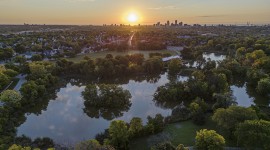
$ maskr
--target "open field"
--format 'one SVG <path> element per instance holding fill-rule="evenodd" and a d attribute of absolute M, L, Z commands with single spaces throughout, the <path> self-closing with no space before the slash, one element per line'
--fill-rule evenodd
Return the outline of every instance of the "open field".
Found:
<path fill-rule="evenodd" d="M 93 59 L 99 58 L 103 58 L 108 54 L 112 54 L 113 56 L 122 55 L 129 55 L 138 53 L 143 54 L 146 59 L 149 58 L 149 54 L 152 53 L 170 53 L 174 55 L 176 55 L 176 52 L 169 50 L 161 50 L 145 51 L 133 50 L 130 50 L 122 52 L 112 51 L 105 51 L 92 53 L 81 55 L 79 55 L 74 58 L 67 58 L 68 60 L 76 62 L 83 60 L 84 57 L 87 56 Z"/>

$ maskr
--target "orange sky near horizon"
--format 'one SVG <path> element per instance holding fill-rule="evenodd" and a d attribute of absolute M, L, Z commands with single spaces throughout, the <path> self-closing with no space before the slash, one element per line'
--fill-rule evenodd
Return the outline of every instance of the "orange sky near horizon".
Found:
<path fill-rule="evenodd" d="M 0 24 L 21 24 L 25 23 L 34 24 L 75 24 L 82 25 L 93 24 L 97 25 L 106 24 L 129 24 L 127 17 L 131 12 L 136 13 L 139 20 L 132 24 L 152 24 L 159 21 L 164 23 L 169 19 L 172 23 L 175 19 L 191 24 L 195 23 L 206 24 L 244 24 L 248 21 L 254 24 L 270 24 L 270 0 L 147 0 L 149 1 L 141 0 L 63 0 L 0 0 Z"/>

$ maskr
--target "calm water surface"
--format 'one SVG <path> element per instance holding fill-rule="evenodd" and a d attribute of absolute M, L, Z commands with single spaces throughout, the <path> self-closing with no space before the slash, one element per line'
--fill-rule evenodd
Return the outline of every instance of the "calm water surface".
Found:
<path fill-rule="evenodd" d="M 51 100 L 49 103 L 46 111 L 42 111 L 41 115 L 37 115 L 33 114 L 28 115 L 25 123 L 21 125 L 18 129 L 18 135 L 24 134 L 32 138 L 41 137 L 49 137 L 53 139 L 57 142 L 64 144 L 73 144 L 80 141 L 89 139 L 94 137 L 97 133 L 102 132 L 109 127 L 111 121 L 110 119 L 106 120 L 106 116 L 98 118 L 91 118 L 85 114 L 83 110 L 84 106 L 84 101 L 81 96 L 81 92 L 85 89 L 85 86 L 72 86 L 69 82 L 66 87 L 60 89 L 55 100 Z M 128 122 L 134 117 L 138 117 L 142 118 L 145 124 L 147 120 L 147 116 L 154 116 L 159 113 L 163 115 L 163 116 L 167 116 L 171 114 L 171 110 L 158 107 L 153 101 L 153 95 L 158 87 L 164 85 L 169 82 L 167 74 L 163 74 L 159 80 L 155 83 L 151 83 L 146 81 L 138 82 L 131 80 L 126 84 L 120 85 L 125 89 L 129 90 L 132 96 L 131 100 L 132 104 L 128 112 L 123 112 L 122 116 L 114 118 L 118 120 L 123 120 Z M 180 77 L 177 79 L 183 81 L 189 79 L 186 77 Z"/>

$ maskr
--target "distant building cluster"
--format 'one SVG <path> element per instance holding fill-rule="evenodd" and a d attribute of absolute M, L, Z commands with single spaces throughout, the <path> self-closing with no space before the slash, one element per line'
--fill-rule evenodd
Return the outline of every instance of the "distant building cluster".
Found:
<path fill-rule="evenodd" d="M 170 23 L 169 19 L 165 24 L 160 23 L 162 22 L 157 22 L 157 23 L 153 25 L 155 26 L 187 26 L 187 24 L 183 24 L 183 22 L 179 22 L 178 24 L 178 20 L 173 21 L 175 22 Z"/>

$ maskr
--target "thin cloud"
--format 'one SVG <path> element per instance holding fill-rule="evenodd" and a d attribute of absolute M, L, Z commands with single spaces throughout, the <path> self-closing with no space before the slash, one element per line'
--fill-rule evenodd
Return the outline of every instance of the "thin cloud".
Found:
<path fill-rule="evenodd" d="M 175 6 L 165 6 L 161 7 L 157 7 L 147 8 L 151 10 L 156 10 L 169 9 L 177 9 L 177 7 Z"/>
<path fill-rule="evenodd" d="M 64 1 L 73 2 L 93 2 L 97 0 L 66 0 Z"/>
<path fill-rule="evenodd" d="M 205 15 L 201 16 L 197 16 L 195 17 L 202 18 L 207 18 L 220 17 L 225 17 L 227 15 Z"/>

